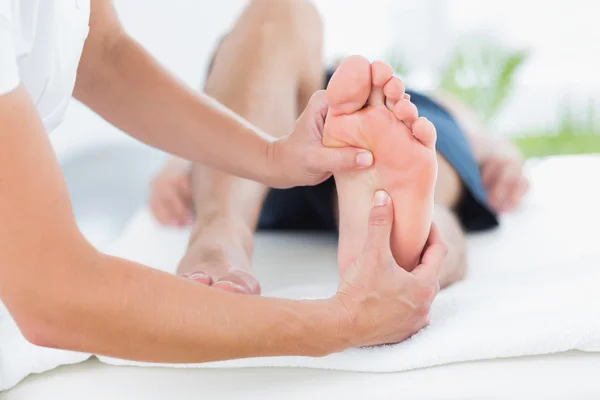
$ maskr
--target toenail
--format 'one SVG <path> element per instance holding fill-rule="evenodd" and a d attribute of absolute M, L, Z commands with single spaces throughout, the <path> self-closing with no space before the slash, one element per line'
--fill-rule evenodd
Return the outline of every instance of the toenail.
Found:
<path fill-rule="evenodd" d="M 371 152 L 369 151 L 363 150 L 358 153 L 356 157 L 356 164 L 360 167 L 370 167 L 373 163 L 373 156 Z"/>
<path fill-rule="evenodd" d="M 219 281 L 214 283 L 221 284 L 225 284 L 230 286 L 235 289 L 244 293 L 248 293 L 248 289 L 247 289 L 242 286 L 237 284 L 230 281 Z"/>
<path fill-rule="evenodd" d="M 376 207 L 380 207 L 388 204 L 390 199 L 388 193 L 382 190 L 380 190 L 376 192 L 374 200 L 374 206 Z"/>
<path fill-rule="evenodd" d="M 184 276 L 185 277 L 192 280 L 207 279 L 208 277 L 205 273 L 199 272 L 195 272 L 193 273 L 187 274 L 187 277 L 185 273 Z"/>

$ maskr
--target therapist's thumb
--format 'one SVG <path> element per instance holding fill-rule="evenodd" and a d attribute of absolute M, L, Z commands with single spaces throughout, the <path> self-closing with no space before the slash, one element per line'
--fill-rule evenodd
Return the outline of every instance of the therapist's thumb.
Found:
<path fill-rule="evenodd" d="M 377 266 L 387 267 L 393 260 L 390 244 L 390 240 L 394 216 L 394 213 L 392 201 L 388 193 L 382 190 L 378 190 L 375 194 L 369 220 L 368 232 L 366 246 L 365 250 L 366 252 L 365 256 L 374 258 L 376 262 Z"/>

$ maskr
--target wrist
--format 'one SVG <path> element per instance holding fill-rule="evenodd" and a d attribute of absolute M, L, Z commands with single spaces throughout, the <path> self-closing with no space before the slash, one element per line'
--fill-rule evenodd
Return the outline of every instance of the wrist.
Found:
<path fill-rule="evenodd" d="M 320 357 L 346 350 L 353 347 L 350 340 L 351 328 L 341 317 L 345 311 L 342 308 L 342 304 L 335 298 L 320 300 L 303 301 L 303 305 L 308 311 L 301 319 L 304 326 L 302 335 L 304 342 L 302 349 L 302 355 L 316 357 Z"/>
<path fill-rule="evenodd" d="M 282 139 L 278 139 L 268 143 L 266 153 L 266 160 L 265 164 L 266 168 L 264 173 L 265 179 L 268 185 L 274 187 L 278 187 L 284 173 L 282 165 L 282 146 L 283 142 Z"/>

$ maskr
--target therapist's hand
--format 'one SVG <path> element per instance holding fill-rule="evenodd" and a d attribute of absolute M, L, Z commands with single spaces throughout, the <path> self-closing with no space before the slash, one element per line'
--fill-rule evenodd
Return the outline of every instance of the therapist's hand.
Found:
<path fill-rule="evenodd" d="M 362 256 L 344 273 L 335 298 L 341 304 L 339 320 L 340 330 L 347 330 L 352 347 L 399 343 L 428 325 L 428 315 L 433 301 L 439 290 L 439 276 L 447 250 L 442 242 L 435 226 L 432 227 L 420 265 L 412 272 L 408 272 L 395 263 L 390 247 L 390 238 L 393 221 L 393 208 L 390 197 L 381 190 L 376 196 L 370 217 L 368 236 Z"/>
<path fill-rule="evenodd" d="M 328 148 L 323 145 L 323 130 L 328 109 L 326 91 L 320 90 L 313 95 L 306 108 L 297 121 L 293 133 L 289 136 L 275 142 L 272 147 L 273 169 L 276 175 L 273 186 L 280 188 L 315 185 L 324 181 L 334 173 L 346 171 L 353 171 L 370 167 L 373 163 L 373 155 L 367 150 L 352 148 Z"/>

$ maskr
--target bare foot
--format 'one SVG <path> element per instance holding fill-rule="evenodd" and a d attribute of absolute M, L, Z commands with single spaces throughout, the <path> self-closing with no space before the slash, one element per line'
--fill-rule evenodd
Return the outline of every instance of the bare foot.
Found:
<path fill-rule="evenodd" d="M 252 234 L 248 229 L 221 221 L 215 222 L 202 226 L 202 231 L 193 234 L 186 252 L 178 268 L 178 274 L 202 284 L 208 285 L 214 288 L 230 292 L 245 294 L 260 294 L 261 289 L 259 283 L 251 273 Z"/>
<path fill-rule="evenodd" d="M 338 258 L 340 273 L 353 263 L 362 251 L 366 238 L 369 214 L 375 192 L 379 189 L 384 189 L 391 195 L 394 204 L 395 216 L 391 244 L 393 254 L 398 264 L 409 271 L 416 267 L 427 239 L 432 219 L 434 191 L 437 174 L 437 163 L 435 147 L 436 137 L 435 126 L 425 118 L 419 118 L 416 107 L 405 93 L 403 81 L 394 76 L 390 66 L 381 62 L 370 63 L 362 57 L 352 56 L 343 61 L 331 80 L 327 90 L 329 109 L 324 130 L 323 143 L 329 147 L 351 146 L 369 149 L 374 155 L 374 166 L 367 170 L 335 175 L 339 201 L 340 231 Z"/>

